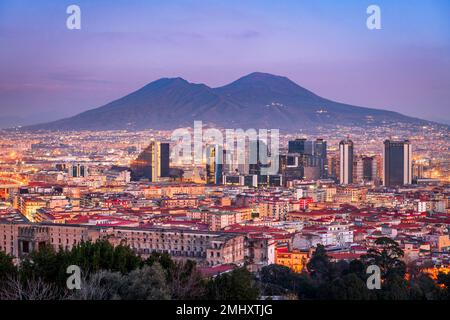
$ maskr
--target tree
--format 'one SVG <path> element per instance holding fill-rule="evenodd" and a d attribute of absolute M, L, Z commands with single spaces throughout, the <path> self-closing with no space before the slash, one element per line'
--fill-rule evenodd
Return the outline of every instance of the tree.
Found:
<path fill-rule="evenodd" d="M 105 270 L 118 271 L 122 273 L 127 273 L 135 269 L 140 266 L 141 260 L 128 246 L 120 245 L 115 247 L 106 240 L 99 240 L 94 243 L 88 242 L 83 242 L 76 246 L 70 251 L 68 259 L 70 264 L 78 265 L 86 273 L 96 272 L 100 270 Z"/>
<path fill-rule="evenodd" d="M 121 299 L 119 293 L 121 286 L 123 286 L 125 282 L 124 276 L 118 272 L 114 272 L 102 270 L 85 277 L 82 282 L 80 290 L 73 290 L 67 299 L 74 300 L 117 300 Z"/>
<path fill-rule="evenodd" d="M 87 278 L 84 279 L 80 290 L 76 290 L 69 295 L 69 299 L 76 300 L 161 300 L 170 299 L 170 291 L 166 281 L 164 272 L 160 265 L 156 263 L 151 267 L 146 265 L 141 268 L 138 268 L 125 275 L 118 272 L 107 271 L 103 270 L 92 274 Z"/>
<path fill-rule="evenodd" d="M 164 271 L 159 264 L 156 263 L 152 266 L 143 266 L 142 268 L 131 271 L 125 278 L 125 284 L 121 286 L 119 292 L 122 299 L 127 300 L 165 300 L 170 299 L 170 291 L 166 281 Z"/>
<path fill-rule="evenodd" d="M 343 272 L 343 274 L 354 274 L 358 276 L 361 279 L 365 281 L 367 280 L 366 267 L 362 261 L 357 259 L 355 259 L 351 261 L 348 266 L 348 269 Z"/>
<path fill-rule="evenodd" d="M 20 278 L 24 280 L 33 279 L 41 279 L 46 282 L 51 283 L 58 283 L 59 279 L 60 271 L 62 267 L 58 260 L 56 251 L 54 250 L 52 246 L 46 245 L 41 248 L 37 251 L 32 251 L 22 262 L 19 269 L 20 274 Z"/>
<path fill-rule="evenodd" d="M 288 296 L 291 294 L 295 294 L 298 299 L 313 299 L 316 295 L 316 288 L 310 276 L 305 273 L 296 273 L 287 267 L 279 265 L 268 265 L 270 266 L 263 267 L 260 272 L 260 281 L 262 290 L 264 295 L 279 295 Z"/>
<path fill-rule="evenodd" d="M 52 246 L 45 246 L 36 251 L 31 252 L 22 262 L 20 268 L 21 279 L 42 278 L 45 282 L 54 283 L 60 287 L 65 289 L 67 277 L 67 268 L 71 265 L 76 265 L 80 267 L 84 276 L 103 270 L 117 271 L 125 274 L 139 267 L 141 263 L 141 259 L 127 246 L 120 245 L 115 247 L 105 240 L 101 240 L 94 242 L 83 242 L 75 246 L 69 251 L 61 248 L 56 252 Z"/>
<path fill-rule="evenodd" d="M 382 290 L 377 290 L 378 298 L 384 300 L 407 300 L 410 298 L 408 289 L 407 282 L 403 277 L 399 275 L 394 273 L 389 275 L 384 282 L 382 286 Z"/>
<path fill-rule="evenodd" d="M 155 264 L 159 264 L 165 272 L 168 285 L 171 293 L 172 299 L 184 299 L 188 300 L 201 298 L 205 295 L 206 287 L 205 282 L 197 268 L 196 262 L 192 260 L 180 261 L 174 261 L 169 254 L 154 252 L 144 261 L 144 265 L 152 266 Z"/>
<path fill-rule="evenodd" d="M 311 275 L 313 279 L 318 282 L 327 281 L 331 281 L 334 276 L 334 272 L 333 265 L 330 261 L 329 257 L 326 253 L 325 247 L 319 243 L 310 260 L 307 265 L 307 268 Z"/>
<path fill-rule="evenodd" d="M 172 299 L 181 299 L 183 300 L 198 299 L 203 297 L 205 293 L 205 282 L 202 277 L 197 267 L 195 262 L 191 260 L 187 260 L 186 262 L 176 262 L 171 273 L 168 283 L 170 288 Z"/>
<path fill-rule="evenodd" d="M 414 300 L 431 300 L 435 299 L 439 297 L 439 290 L 435 282 L 431 277 L 426 274 L 421 273 L 421 274 L 411 278 L 409 282 L 409 299 Z"/>
<path fill-rule="evenodd" d="M 159 263 L 161 266 L 168 274 L 170 277 L 170 273 L 175 269 L 175 263 L 169 254 L 165 253 L 154 252 L 145 260 L 144 264 L 151 266 L 155 263 Z"/>
<path fill-rule="evenodd" d="M 450 273 L 448 273 L 446 274 L 441 272 L 438 274 L 437 283 L 443 287 L 440 293 L 440 299 L 443 299 L 450 300 Z"/>
<path fill-rule="evenodd" d="M 11 255 L 7 254 L 2 251 L 0 251 L 0 287 L 2 286 L 1 285 L 8 277 L 15 276 L 17 272 L 17 268 L 15 266 L 13 262 L 13 258 Z"/>
<path fill-rule="evenodd" d="M 345 300 L 367 300 L 375 298 L 375 296 L 368 289 L 365 282 L 355 273 L 350 273 L 337 278 L 327 285 L 322 286 L 320 299 Z"/>
<path fill-rule="evenodd" d="M 317 298 L 317 290 L 316 285 L 308 274 L 304 273 L 300 274 L 297 274 L 296 277 L 295 286 L 295 290 L 299 299 L 305 300 L 306 299 L 313 299 Z"/>
<path fill-rule="evenodd" d="M 273 264 L 268 266 L 263 267 L 260 272 L 260 280 L 264 295 L 282 295 L 288 292 L 294 292 L 296 287 L 296 278 L 295 274 L 292 270 L 285 266 Z"/>
<path fill-rule="evenodd" d="M 111 270 L 115 270 L 123 273 L 127 273 L 138 268 L 142 260 L 133 252 L 131 248 L 127 246 L 120 245 L 115 247 L 113 251 Z"/>
<path fill-rule="evenodd" d="M 9 277 L 5 282 L 3 287 L 0 290 L 0 300 L 56 300 L 64 298 L 64 295 L 61 291 L 56 285 L 49 283 L 44 282 L 41 278 L 23 279 L 19 277 Z"/>
<path fill-rule="evenodd" d="M 404 277 L 406 272 L 406 266 L 404 262 L 400 260 L 404 255 L 404 251 L 400 248 L 399 244 L 390 238 L 386 237 L 382 237 L 375 240 L 376 247 L 369 249 L 367 254 L 361 257 L 362 261 L 367 265 L 377 265 L 381 271 L 381 275 L 382 279 L 386 279 L 390 277 L 395 276 Z"/>
<path fill-rule="evenodd" d="M 260 292 L 256 282 L 251 273 L 244 267 L 235 269 L 231 272 L 220 275 L 213 279 L 208 284 L 208 292 L 207 297 L 211 300 L 255 300 L 259 298 Z"/>

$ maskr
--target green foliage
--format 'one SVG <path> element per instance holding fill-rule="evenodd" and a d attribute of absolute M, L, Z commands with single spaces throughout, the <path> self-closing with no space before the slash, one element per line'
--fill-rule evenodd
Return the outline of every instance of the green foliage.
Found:
<path fill-rule="evenodd" d="M 68 299 L 71 300 L 120 300 L 121 298 L 119 292 L 124 282 L 123 276 L 120 272 L 115 272 L 104 270 L 102 270 L 91 274 L 86 278 L 82 282 L 80 290 L 75 290 L 70 293 Z"/>
<path fill-rule="evenodd" d="M 175 261 L 167 254 L 153 253 L 144 262 L 129 247 L 123 246 L 114 247 L 106 241 L 80 243 L 71 250 L 55 250 L 51 247 L 44 247 L 29 254 L 18 267 L 14 266 L 12 257 L 0 252 L 0 292 L 8 299 L 16 297 L 31 299 L 65 298 L 68 294 L 70 299 L 89 300 L 119 299 L 123 300 L 168 299 L 200 299 L 251 300 L 258 299 L 261 295 L 280 295 L 302 299 L 366 300 L 372 299 L 391 300 L 411 300 L 449 299 L 450 275 L 439 274 L 437 283 L 418 269 L 409 267 L 409 280 L 405 280 L 406 265 L 402 262 L 403 252 L 396 242 L 388 238 L 381 238 L 376 241 L 377 247 L 371 250 L 359 260 L 332 262 L 323 246 L 318 245 L 307 266 L 308 273 L 296 273 L 284 266 L 272 265 L 262 268 L 258 280 L 245 268 L 239 268 L 211 279 L 202 278 L 195 261 Z M 68 292 L 65 287 L 67 277 L 66 270 L 69 265 L 78 265 L 82 271 L 82 290 Z M 382 285 L 381 290 L 368 290 L 366 283 L 367 279 L 366 268 L 374 263 L 381 268 Z"/>
<path fill-rule="evenodd" d="M 171 272 L 172 273 L 176 266 L 170 255 L 166 253 L 162 253 L 154 252 L 143 262 L 147 265 L 151 266 L 155 263 L 159 263 L 162 267 L 168 274 L 170 276 Z"/>
<path fill-rule="evenodd" d="M 125 284 L 121 287 L 120 296 L 125 300 L 165 300 L 170 299 L 170 291 L 166 281 L 164 271 L 158 263 L 156 263 L 152 266 L 145 266 L 139 270 L 139 268 L 132 271 L 125 277 Z"/>
<path fill-rule="evenodd" d="M 384 300 L 409 300 L 409 295 L 408 284 L 406 280 L 402 277 L 398 275 L 391 275 L 382 285 L 382 289 L 378 292 L 378 298 Z"/>
<path fill-rule="evenodd" d="M 374 292 L 368 289 L 366 284 L 356 273 L 350 273 L 336 278 L 330 283 L 326 284 L 322 284 L 319 289 L 320 293 L 319 295 L 321 299 L 344 300 L 369 300 L 375 298 Z"/>
<path fill-rule="evenodd" d="M 263 267 L 260 273 L 260 279 L 263 295 L 271 296 L 276 295 L 288 295 L 292 293 L 296 294 L 299 299 L 314 299 L 316 294 L 316 288 L 310 276 L 305 273 L 296 273 L 287 267 L 279 265 L 268 265 L 270 266 Z"/>
<path fill-rule="evenodd" d="M 419 270 L 410 270 L 410 280 L 405 280 L 406 266 L 402 259 L 403 251 L 395 241 L 389 238 L 379 238 L 376 242 L 377 248 L 369 250 L 367 254 L 363 256 L 358 260 L 354 260 L 349 263 L 342 261 L 332 263 L 323 246 L 319 245 L 316 249 L 307 265 L 308 273 L 297 274 L 285 267 L 275 265 L 264 267 L 261 271 L 260 283 L 264 295 L 288 295 L 295 293 L 299 299 L 367 300 L 377 299 L 384 300 L 404 300 L 411 299 L 416 300 L 449 299 L 450 275 L 439 274 L 438 283 L 444 287 L 440 289 L 433 280 Z M 369 290 L 366 285 L 368 276 L 366 272 L 368 266 L 376 264 L 380 267 L 382 281 L 381 290 Z"/>
<path fill-rule="evenodd" d="M 189 260 L 183 262 L 176 262 L 173 270 L 170 276 L 167 281 L 168 281 L 172 294 L 172 299 L 190 300 L 195 299 L 200 299 L 204 297 L 206 290 L 206 280 L 202 276 L 197 268 L 195 261 Z"/>
<path fill-rule="evenodd" d="M 298 275 L 286 266 L 278 265 L 275 264 L 263 267 L 260 273 L 260 280 L 262 284 L 262 288 L 265 295 L 282 295 L 290 291 L 295 291 L 297 279 Z"/>
<path fill-rule="evenodd" d="M 21 280 L 29 279 L 38 278 L 48 282 L 58 282 L 61 266 L 59 257 L 55 250 L 50 246 L 44 246 L 38 251 L 34 251 L 29 254 L 22 262 L 19 269 Z"/>
<path fill-rule="evenodd" d="M 382 279 L 387 279 L 390 277 L 404 277 L 406 272 L 406 264 L 400 260 L 404 255 L 404 251 L 400 248 L 399 244 L 390 238 L 386 237 L 381 237 L 376 240 L 375 243 L 378 247 L 369 249 L 367 254 L 361 257 L 362 261 L 367 265 L 376 265 L 380 267 Z"/>
<path fill-rule="evenodd" d="M 117 271 L 123 273 L 127 273 L 135 269 L 139 266 L 141 261 L 139 257 L 127 246 L 120 245 L 115 247 L 105 240 L 101 240 L 94 243 L 88 242 L 84 242 L 73 248 L 69 255 L 69 263 L 80 266 L 80 268 L 86 272 L 96 272 L 100 270 L 106 270 Z"/>
<path fill-rule="evenodd" d="M 22 262 L 20 268 L 20 274 L 23 279 L 40 278 L 48 282 L 55 283 L 64 288 L 67 277 L 66 271 L 68 266 L 72 265 L 76 265 L 80 267 L 83 273 L 88 274 L 103 270 L 118 271 L 116 272 L 127 273 L 139 267 L 141 260 L 129 247 L 121 246 L 114 247 L 107 241 L 102 240 L 94 243 L 88 242 L 83 242 L 76 246 L 71 251 L 63 250 L 55 251 L 52 246 L 45 246 L 38 251 L 31 252 Z"/>
<path fill-rule="evenodd" d="M 235 269 L 231 272 L 220 275 L 215 278 L 208 283 L 208 288 L 207 298 L 211 300 L 255 300 L 259 298 L 260 292 L 259 288 L 252 274 L 244 267 Z"/>
<path fill-rule="evenodd" d="M 157 262 L 152 267 L 145 265 L 141 268 L 138 268 L 125 275 L 119 272 L 113 272 L 104 270 L 91 274 L 89 278 L 82 284 L 81 289 L 73 292 L 69 298 L 73 300 L 165 300 L 171 298 L 170 291 L 166 281 L 164 270 Z"/>
<path fill-rule="evenodd" d="M 0 251 L 0 286 L 1 288 L 2 284 L 7 278 L 15 276 L 17 272 L 17 268 L 15 266 L 13 262 L 13 257 L 7 254 L 2 251 Z"/>
<path fill-rule="evenodd" d="M 259 291 L 251 274 L 245 269 L 239 269 L 228 275 L 220 276 L 213 280 L 204 279 L 201 275 L 195 262 L 190 260 L 179 262 L 174 261 L 168 254 L 152 253 L 149 258 L 143 261 L 128 247 L 124 246 L 113 247 L 109 242 L 101 240 L 94 243 L 88 242 L 81 243 L 69 251 L 61 249 L 57 251 L 51 246 L 44 246 L 38 251 L 33 251 L 24 259 L 19 267 L 19 282 L 25 285 L 30 279 L 36 279 L 52 285 L 56 285 L 61 292 L 66 291 L 67 267 L 71 265 L 78 265 L 82 271 L 82 290 L 68 292 L 70 299 L 170 299 L 201 299 L 213 292 L 212 288 L 217 288 L 217 299 L 221 297 L 228 299 L 256 299 L 259 295 Z M 0 271 L 4 274 L 9 274 L 9 270 L 15 270 L 12 259 L 4 255 L 0 255 Z"/>
<path fill-rule="evenodd" d="M 326 251 L 323 245 L 319 244 L 313 254 L 310 260 L 307 265 L 307 268 L 310 273 L 312 278 L 318 281 L 331 281 L 334 275 L 334 269 L 335 265 L 331 264 L 329 256 L 326 253 Z"/>
<path fill-rule="evenodd" d="M 366 267 L 362 261 L 361 260 L 357 260 L 355 259 L 350 262 L 348 266 L 348 269 L 343 271 L 344 274 L 354 274 L 358 276 L 361 279 L 365 281 L 367 276 L 366 273 Z"/>
<path fill-rule="evenodd" d="M 428 275 L 424 274 L 419 274 L 418 276 L 410 280 L 409 287 L 410 285 L 409 293 L 410 297 L 409 298 L 413 300 L 430 300 L 439 298 L 439 290 L 436 286 L 436 284 L 433 279 L 431 279 Z"/>
<path fill-rule="evenodd" d="M 206 282 L 202 277 L 197 268 L 196 262 L 192 260 L 180 261 L 174 262 L 169 254 L 153 252 L 144 262 L 145 265 L 152 266 L 156 264 L 160 265 L 163 269 L 166 275 L 166 280 L 169 286 L 172 295 L 172 299 L 188 300 L 195 299 L 200 299 L 205 296 L 206 286 Z"/>

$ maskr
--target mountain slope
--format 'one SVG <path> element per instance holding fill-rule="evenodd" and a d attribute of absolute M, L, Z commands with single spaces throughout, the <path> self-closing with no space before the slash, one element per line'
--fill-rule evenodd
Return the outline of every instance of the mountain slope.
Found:
<path fill-rule="evenodd" d="M 48 123 L 30 126 L 25 128 L 31 130 L 96 130 L 129 129 L 134 130 L 151 128 L 156 129 L 173 129 L 185 126 L 192 126 L 195 119 L 221 127 L 234 128 L 277 128 L 289 131 L 321 125 L 372 125 L 387 122 L 424 123 L 425 121 L 405 116 L 395 112 L 353 106 L 332 101 L 321 97 L 291 81 L 287 78 L 264 73 L 252 73 L 222 87 L 211 88 L 203 84 L 192 84 L 181 78 L 164 78 L 157 80 L 126 96 L 98 108 L 84 112 L 72 117 Z"/>

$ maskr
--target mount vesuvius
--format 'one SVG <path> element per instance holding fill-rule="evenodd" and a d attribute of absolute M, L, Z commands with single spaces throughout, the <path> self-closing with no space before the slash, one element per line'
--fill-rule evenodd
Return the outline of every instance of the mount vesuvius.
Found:
<path fill-rule="evenodd" d="M 245 76 L 225 86 L 214 88 L 201 84 L 191 83 L 181 78 L 163 78 L 155 81 L 128 95 L 102 106 L 71 117 L 52 122 L 25 127 L 26 130 L 59 130 L 63 131 L 92 130 L 110 130 L 127 129 L 131 130 L 150 129 L 172 129 L 193 125 L 193 120 L 201 120 L 205 123 L 227 128 L 256 128 L 279 129 L 287 131 L 330 125 L 351 125 L 362 126 L 396 122 L 419 124 L 428 122 L 390 111 L 353 106 L 325 99 L 302 87 L 285 77 L 256 72 Z"/>

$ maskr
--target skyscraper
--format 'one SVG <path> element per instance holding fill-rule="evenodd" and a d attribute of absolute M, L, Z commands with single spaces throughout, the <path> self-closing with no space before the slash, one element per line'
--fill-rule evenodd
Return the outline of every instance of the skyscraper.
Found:
<path fill-rule="evenodd" d="M 317 162 L 318 167 L 319 165 L 320 178 L 327 178 L 328 176 L 328 171 L 327 150 L 327 142 L 322 139 L 316 139 L 313 143 L 313 155 Z"/>
<path fill-rule="evenodd" d="M 296 139 L 288 142 L 288 153 L 302 154 L 304 160 L 302 163 L 303 166 L 312 167 L 318 167 L 319 174 L 319 178 L 328 178 L 327 153 L 327 142 L 322 139 L 317 139 L 314 141 L 308 141 L 303 138 L 301 139 Z"/>
<path fill-rule="evenodd" d="M 221 146 L 217 145 L 212 146 L 208 146 L 206 150 L 206 182 L 209 184 L 213 184 L 218 185 L 222 184 L 223 166 L 223 158 L 224 152 Z"/>
<path fill-rule="evenodd" d="M 148 147 L 143 150 L 136 160 L 132 162 L 131 166 L 132 176 L 132 180 L 136 181 L 142 179 L 147 179 L 153 182 L 157 181 L 162 177 L 169 177 L 169 157 L 170 159 L 169 144 L 167 143 L 163 143 L 155 141 L 152 141 Z"/>
<path fill-rule="evenodd" d="M 341 141 L 339 147 L 340 161 L 340 170 L 339 179 L 340 183 L 345 185 L 353 183 L 353 143 L 350 139 L 346 139 Z"/>
<path fill-rule="evenodd" d="M 87 166 L 83 164 L 78 163 L 76 164 L 72 164 L 70 167 L 69 171 L 69 175 L 74 178 L 77 178 L 84 177 L 88 176 L 88 168 Z"/>
<path fill-rule="evenodd" d="M 262 174 L 262 168 L 268 168 L 268 154 L 269 150 L 266 142 L 258 138 L 258 139 L 249 141 L 249 174 L 252 175 L 258 175 L 258 176 Z"/>
<path fill-rule="evenodd" d="M 368 182 L 377 181 L 378 179 L 377 173 L 378 169 L 378 165 L 375 156 L 367 156 L 361 155 L 363 156 L 355 156 L 353 164 L 354 164 L 353 171 L 353 181 L 359 183 L 364 182 Z"/>
<path fill-rule="evenodd" d="M 412 183 L 412 151 L 410 142 L 408 140 L 400 141 L 384 140 L 383 159 L 383 185 L 390 187 L 397 186 L 407 185 Z"/>
<path fill-rule="evenodd" d="M 296 139 L 288 142 L 288 152 L 291 153 L 305 153 L 306 145 L 307 140 L 303 138 L 301 139 Z"/>

